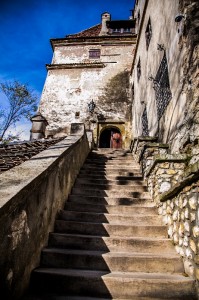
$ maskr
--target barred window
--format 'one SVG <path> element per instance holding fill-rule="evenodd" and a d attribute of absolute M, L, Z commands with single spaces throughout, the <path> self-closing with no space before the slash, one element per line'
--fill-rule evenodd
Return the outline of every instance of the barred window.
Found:
<path fill-rule="evenodd" d="M 141 74 L 141 64 L 140 57 L 137 65 L 137 80 L 139 81 Z"/>
<path fill-rule="evenodd" d="M 100 49 L 90 49 L 89 52 L 89 58 L 96 59 L 100 58 Z"/>
<path fill-rule="evenodd" d="M 140 10 L 138 12 L 137 19 L 137 23 L 139 26 L 140 20 Z"/>
<path fill-rule="evenodd" d="M 157 109 L 158 121 L 162 116 L 172 97 L 172 93 L 171 93 L 169 80 L 168 67 L 166 55 L 165 51 L 164 50 L 164 55 L 162 60 L 161 62 L 155 78 L 154 81 L 154 86 L 156 101 L 157 105 Z"/>
<path fill-rule="evenodd" d="M 152 29 L 150 17 L 149 18 L 146 29 L 145 34 L 146 41 L 146 45 L 147 51 L 148 49 L 152 35 Z"/>
<path fill-rule="evenodd" d="M 146 105 L 142 115 L 142 136 L 149 136 L 148 121 L 147 112 Z"/>
<path fill-rule="evenodd" d="M 134 102 L 135 92 L 134 84 L 133 82 L 132 89 L 132 94 L 131 92 L 132 98 L 132 102 Z"/>

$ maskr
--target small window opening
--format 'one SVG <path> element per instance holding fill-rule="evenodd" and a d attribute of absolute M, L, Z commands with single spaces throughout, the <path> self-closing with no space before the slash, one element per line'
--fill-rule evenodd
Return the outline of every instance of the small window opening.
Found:
<path fill-rule="evenodd" d="M 131 29 L 129 28 L 124 28 L 124 32 L 131 32 Z"/>
<path fill-rule="evenodd" d="M 80 114 L 80 112 L 75 112 L 75 118 L 79 118 Z"/>
<path fill-rule="evenodd" d="M 140 20 L 140 11 L 139 9 L 137 17 L 137 22 L 139 26 Z"/>
<path fill-rule="evenodd" d="M 137 79 L 139 82 L 139 80 L 141 76 L 141 64 L 140 57 L 137 65 Z"/>
<path fill-rule="evenodd" d="M 113 31 L 113 33 L 120 33 L 121 31 L 121 29 L 119 28 L 114 28 Z"/>
<path fill-rule="evenodd" d="M 97 59 L 100 58 L 100 49 L 90 49 L 89 52 L 89 58 Z"/>
<path fill-rule="evenodd" d="M 142 136 L 149 136 L 148 122 L 147 111 L 146 106 L 145 106 L 142 116 Z"/>
<path fill-rule="evenodd" d="M 150 17 L 147 24 L 146 32 L 145 30 L 146 45 L 147 51 L 148 49 L 152 35 L 152 29 Z"/>

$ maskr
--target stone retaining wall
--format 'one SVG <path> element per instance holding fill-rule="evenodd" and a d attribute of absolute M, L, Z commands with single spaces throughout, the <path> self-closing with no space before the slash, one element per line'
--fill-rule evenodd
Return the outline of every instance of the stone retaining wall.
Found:
<path fill-rule="evenodd" d="M 142 166 L 143 175 L 148 185 L 149 191 L 158 209 L 159 214 L 163 216 L 163 220 L 164 224 L 168 225 L 168 236 L 173 240 L 176 250 L 182 257 L 184 262 L 185 272 L 190 276 L 199 280 L 199 155 L 197 156 L 198 145 L 193 146 L 194 149 L 187 154 L 183 153 L 173 154 L 169 154 L 169 148 L 162 144 L 159 144 L 155 141 L 150 141 L 150 144 L 148 138 L 144 139 L 143 137 L 137 140 L 137 146 L 132 148 L 133 153 Z"/>
<path fill-rule="evenodd" d="M 11 170 L 7 171 L 0 175 L 0 192 L 1 196 L 0 201 L 0 294 L 5 296 L 3 299 L 18 299 L 24 292 L 28 286 L 30 275 L 32 270 L 39 265 L 41 249 L 47 244 L 48 237 L 48 233 L 53 230 L 54 222 L 57 213 L 63 206 L 70 192 L 77 175 L 89 152 L 88 142 L 85 134 L 81 135 L 77 131 L 74 135 L 70 135 L 65 139 L 33 157 L 29 160 Z"/>

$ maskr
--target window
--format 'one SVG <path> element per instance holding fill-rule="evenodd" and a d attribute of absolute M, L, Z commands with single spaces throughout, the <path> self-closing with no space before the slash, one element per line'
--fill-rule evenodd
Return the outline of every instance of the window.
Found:
<path fill-rule="evenodd" d="M 140 11 L 139 9 L 137 16 L 137 25 L 139 25 L 140 21 Z"/>
<path fill-rule="evenodd" d="M 142 115 L 142 136 L 149 136 L 148 122 L 147 113 L 147 112 L 146 105 Z"/>
<path fill-rule="evenodd" d="M 152 35 L 152 29 L 151 22 L 150 18 L 149 18 L 147 26 L 145 33 L 146 43 L 146 45 L 147 51 L 148 49 Z"/>
<path fill-rule="evenodd" d="M 89 52 L 89 58 L 96 59 L 100 58 L 100 49 L 90 49 Z"/>
<path fill-rule="evenodd" d="M 169 78 L 167 60 L 165 51 L 164 54 L 163 58 L 161 62 L 155 78 L 154 81 L 154 87 L 156 100 L 157 106 L 157 111 L 158 119 L 159 121 L 164 112 L 170 101 L 172 96 L 170 88 Z"/>
<path fill-rule="evenodd" d="M 113 33 L 120 33 L 121 31 L 121 29 L 119 28 L 114 28 L 113 31 Z"/>
<path fill-rule="evenodd" d="M 135 91 L 134 84 L 133 82 L 131 94 L 132 96 L 132 104 L 134 101 L 135 95 Z"/>
<path fill-rule="evenodd" d="M 140 57 L 137 65 L 137 80 L 139 81 L 141 74 L 141 64 Z"/>
<path fill-rule="evenodd" d="M 124 28 L 124 32 L 128 32 L 126 33 L 131 32 L 131 29 L 129 28 Z"/>

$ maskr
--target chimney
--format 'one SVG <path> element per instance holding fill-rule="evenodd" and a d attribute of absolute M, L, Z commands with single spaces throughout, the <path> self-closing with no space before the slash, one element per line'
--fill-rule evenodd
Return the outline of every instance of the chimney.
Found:
<path fill-rule="evenodd" d="M 35 140 L 45 138 L 45 131 L 46 127 L 48 124 L 47 120 L 42 116 L 40 112 L 38 112 L 31 118 L 32 124 L 32 129 L 30 130 L 31 134 L 30 136 L 30 140 Z"/>
<path fill-rule="evenodd" d="M 111 16 L 108 12 L 104 12 L 101 16 L 101 25 L 102 25 L 100 33 L 101 36 L 106 35 L 108 34 L 108 30 L 106 22 L 111 20 Z"/>

